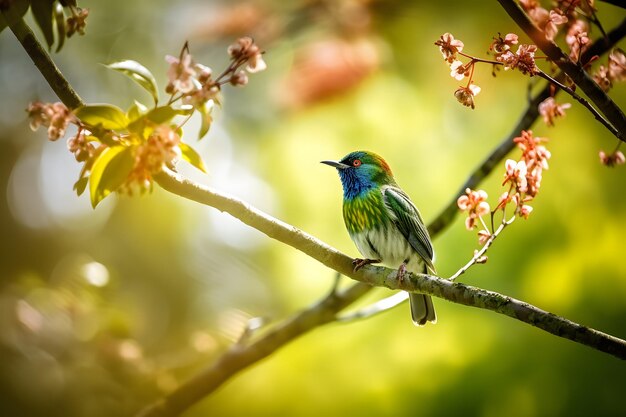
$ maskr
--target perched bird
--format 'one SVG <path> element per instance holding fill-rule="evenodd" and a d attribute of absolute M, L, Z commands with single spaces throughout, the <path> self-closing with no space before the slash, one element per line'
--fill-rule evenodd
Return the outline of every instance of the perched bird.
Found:
<path fill-rule="evenodd" d="M 397 184 L 389 166 L 383 158 L 371 152 L 357 151 L 349 154 L 339 161 L 320 161 L 337 169 L 343 186 L 343 215 L 345 224 L 351 238 L 365 259 L 354 259 L 355 270 L 371 263 L 383 263 L 393 267 L 398 266 L 398 276 L 400 280 L 407 270 L 416 273 L 436 273 L 433 264 L 434 254 L 430 237 L 418 210 L 407 195 Z M 411 293 L 409 297 L 413 322 L 417 325 L 423 325 L 427 322 L 436 322 L 436 316 L 431 297 L 423 294 Z"/>

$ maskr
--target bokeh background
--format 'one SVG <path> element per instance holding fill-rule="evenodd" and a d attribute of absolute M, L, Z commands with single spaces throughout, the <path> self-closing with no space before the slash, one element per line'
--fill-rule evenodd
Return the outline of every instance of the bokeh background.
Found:
<path fill-rule="evenodd" d="M 226 47 L 239 36 L 250 33 L 266 51 L 267 71 L 252 76 L 246 88 L 227 88 L 208 137 L 195 141 L 196 119 L 190 123 L 188 140 L 206 160 L 208 176 L 180 164 L 181 173 L 230 193 L 356 257 L 357 252 L 342 225 L 340 184 L 335 172 L 318 161 L 338 158 L 355 149 L 375 150 L 389 161 L 401 186 L 411 195 L 428 222 L 445 206 L 473 168 L 507 135 L 526 105 L 528 82 L 521 74 L 501 72 L 493 79 L 490 66 L 477 67 L 476 82 L 482 89 L 473 111 L 458 104 L 452 93 L 458 86 L 433 43 L 446 31 L 463 40 L 469 53 L 484 56 L 493 36 L 518 30 L 497 3 L 353 0 L 239 1 L 83 0 L 78 5 L 90 8 L 86 37 L 71 38 L 55 61 L 86 102 L 109 102 L 125 108 L 136 99 L 148 102 L 150 97 L 124 77 L 100 65 L 125 58 L 141 61 L 165 84 L 166 54 L 177 55 L 186 39 L 196 60 L 220 72 L 227 62 Z M 30 132 L 24 109 L 31 100 L 57 101 L 11 33 L 5 30 L 0 35 L 0 410 L 1 416 L 129 416 L 213 361 L 237 339 L 249 317 L 262 316 L 278 322 L 326 295 L 334 280 L 333 271 L 217 211 L 173 196 L 157 188 L 146 197 L 109 197 L 93 211 L 86 195 L 77 198 L 71 189 L 80 169 L 62 141 L 47 142 L 44 131 Z M 306 335 L 234 378 L 184 416 L 418 416 L 449 415 L 486 416 L 625 415 L 626 365 L 617 359 L 502 316 L 436 299 L 439 323 L 418 329 L 411 324 L 406 306 L 361 322 L 328 325 Z M 626 170 L 601 166 L 597 152 L 613 150 L 616 140 L 576 104 L 552 129 L 539 122 L 533 128 L 536 135 L 548 137 L 552 157 L 530 219 L 513 223 L 491 249 L 488 264 L 472 268 L 461 281 L 503 293 L 622 338 L 626 337 L 625 188 Z M 440 275 L 449 276 L 469 258 L 478 243 L 459 218 L 434 241 Z M 625 17 L 624 10 L 600 2 L 598 16 L 608 29 Z M 483 184 L 493 201 L 500 195 L 503 166 Z M 626 108 L 626 88 L 618 84 L 610 95 Z M 389 294 L 380 288 L 361 305 Z"/>

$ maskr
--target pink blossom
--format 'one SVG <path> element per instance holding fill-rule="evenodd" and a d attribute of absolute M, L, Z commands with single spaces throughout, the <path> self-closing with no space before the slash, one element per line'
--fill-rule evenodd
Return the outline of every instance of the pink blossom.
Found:
<path fill-rule="evenodd" d="M 542 116 L 545 123 L 549 126 L 554 126 L 554 119 L 565 116 L 565 110 L 571 107 L 571 103 L 557 104 L 553 97 L 548 97 L 547 99 L 540 103 L 538 107 L 540 115 Z"/>
<path fill-rule="evenodd" d="M 74 118 L 72 114 L 66 106 L 62 102 L 50 103 L 34 102 L 29 104 L 27 110 L 30 120 L 30 126 L 32 130 L 36 130 L 42 125 L 48 128 L 48 137 L 50 141 L 55 141 L 64 136 L 67 128 L 69 124 Z"/>
<path fill-rule="evenodd" d="M 613 81 L 622 81 L 626 79 L 626 56 L 624 52 L 620 49 L 615 49 L 609 54 L 608 61 L 608 74 L 609 78 Z"/>
<path fill-rule="evenodd" d="M 503 39 L 500 35 L 499 37 L 494 39 L 489 48 L 491 50 L 496 54 L 496 58 L 500 54 L 502 54 L 510 50 L 511 46 L 518 43 L 518 35 L 512 33 L 508 33 Z"/>
<path fill-rule="evenodd" d="M 558 25 L 562 25 L 568 21 L 568 17 L 564 16 L 562 11 L 558 9 L 554 9 L 549 12 L 549 15 L 547 21 L 544 28 L 544 32 L 547 39 L 553 40 L 558 31 Z"/>
<path fill-rule="evenodd" d="M 483 229 L 478 232 L 478 237 L 479 243 L 481 246 L 485 244 L 489 239 L 491 237 L 491 233 L 488 231 Z"/>
<path fill-rule="evenodd" d="M 480 93 L 481 89 L 480 87 L 472 83 L 470 83 L 468 87 L 459 87 L 454 93 L 457 100 L 462 104 L 467 107 L 475 108 L 474 99 L 475 96 Z"/>
<path fill-rule="evenodd" d="M 593 79 L 599 86 L 604 92 L 609 91 L 612 86 L 612 82 L 609 76 L 609 72 L 608 68 L 603 65 L 601 65 L 596 71 L 593 75 Z"/>
<path fill-rule="evenodd" d="M 457 201 L 458 207 L 463 211 L 468 211 L 468 217 L 465 222 L 466 227 L 469 231 L 474 228 L 476 220 L 480 217 L 489 213 L 490 211 L 490 205 L 485 201 L 488 197 L 486 192 L 482 190 L 474 191 L 468 188 L 465 195 L 460 196 Z"/>
<path fill-rule="evenodd" d="M 522 206 L 519 210 L 519 215 L 525 219 L 529 219 L 528 218 L 533 209 L 533 207 L 528 205 L 522 205 Z"/>
<path fill-rule="evenodd" d="M 458 60 L 456 60 L 450 64 L 451 71 L 450 75 L 457 80 L 461 80 L 465 77 L 465 73 L 466 71 L 464 67 L 462 62 Z"/>
<path fill-rule="evenodd" d="M 453 35 L 449 33 L 444 33 L 434 44 L 438 46 L 443 57 L 447 62 L 452 63 L 456 60 L 457 53 L 461 52 L 464 46 L 463 42 L 457 39 L 455 39 Z"/>
<path fill-rule="evenodd" d="M 506 170 L 504 184 L 509 182 L 513 183 L 515 187 L 517 192 L 521 193 L 525 193 L 528 188 L 526 174 L 527 176 L 527 168 L 526 164 L 523 160 L 519 161 L 508 159 L 505 163 L 505 168 Z"/>
<path fill-rule="evenodd" d="M 587 23 L 583 20 L 577 19 L 569 28 L 565 38 L 567 44 L 570 48 L 570 58 L 575 61 L 578 61 L 582 52 L 587 47 L 590 42 L 590 40 L 587 34 L 588 32 L 588 27 Z"/>
<path fill-rule="evenodd" d="M 169 82 L 166 89 L 171 95 L 177 92 L 184 93 L 188 93 L 195 89 L 194 80 L 196 73 L 195 67 L 192 61 L 191 55 L 184 49 L 181 59 L 170 55 L 167 55 L 165 59 L 170 65 L 167 74 Z"/>
<path fill-rule="evenodd" d="M 621 151 L 617 150 L 611 154 L 607 154 L 603 151 L 599 152 L 600 159 L 602 163 L 607 166 L 612 167 L 616 165 L 623 165 L 626 161 L 626 159 L 624 155 Z"/>
<path fill-rule="evenodd" d="M 246 70 L 250 73 L 259 72 L 265 70 L 267 66 L 262 57 L 263 51 L 256 45 L 251 37 L 246 36 L 238 39 L 236 42 L 229 46 L 228 51 L 229 54 L 235 62 L 243 62 L 247 61 L 247 65 Z"/>

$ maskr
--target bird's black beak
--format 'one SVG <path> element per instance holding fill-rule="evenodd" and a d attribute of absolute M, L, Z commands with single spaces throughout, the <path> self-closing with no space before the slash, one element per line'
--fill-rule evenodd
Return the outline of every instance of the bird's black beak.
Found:
<path fill-rule="evenodd" d="M 324 160 L 326 161 L 321 161 L 321 163 L 334 167 L 338 169 L 345 169 L 350 167 L 350 165 L 344 164 L 340 162 L 336 161 L 328 160 Z"/>

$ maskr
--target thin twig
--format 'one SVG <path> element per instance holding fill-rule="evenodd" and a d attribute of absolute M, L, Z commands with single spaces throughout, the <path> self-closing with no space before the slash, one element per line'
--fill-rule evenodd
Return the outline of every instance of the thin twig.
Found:
<path fill-rule="evenodd" d="M 485 254 L 490 247 L 498 236 L 504 229 L 504 228 L 512 223 L 516 219 L 513 217 L 509 220 L 503 220 L 499 226 L 489 237 L 481 249 L 475 252 L 473 257 L 462 267 L 454 274 L 447 279 L 450 281 L 454 281 L 460 276 L 464 274 L 470 267 L 478 263 Z"/>
<path fill-rule="evenodd" d="M 409 297 L 409 293 L 403 291 L 395 293 L 367 306 L 355 311 L 338 316 L 336 320 L 342 323 L 349 323 L 354 321 L 367 319 L 392 309 L 407 301 Z"/>
<path fill-rule="evenodd" d="M 620 136 L 620 132 L 604 118 L 600 112 L 588 101 L 583 98 L 579 95 L 572 89 L 564 84 L 558 81 L 551 77 L 540 69 L 537 75 L 545 79 L 550 83 L 554 85 L 568 94 L 586 108 L 593 114 L 595 119 L 597 120 L 614 135 L 619 138 Z"/>

